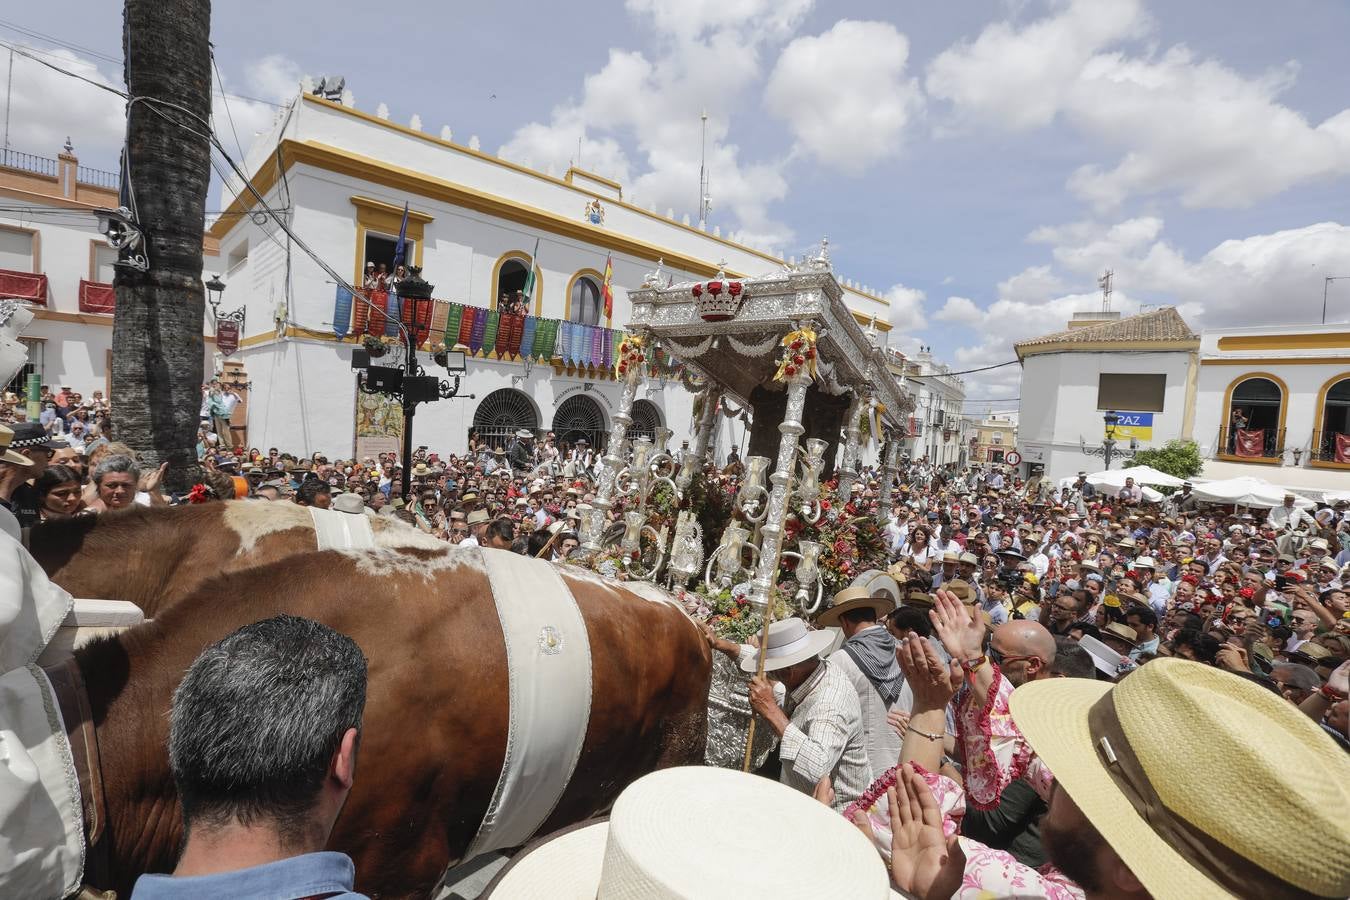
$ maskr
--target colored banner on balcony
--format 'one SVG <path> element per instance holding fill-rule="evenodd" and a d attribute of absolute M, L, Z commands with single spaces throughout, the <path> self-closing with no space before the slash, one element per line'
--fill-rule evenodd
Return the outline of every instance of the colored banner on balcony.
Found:
<path fill-rule="evenodd" d="M 485 356 L 490 355 L 495 351 L 500 324 L 500 310 L 493 309 L 487 311 L 486 322 L 482 342 L 482 351 Z"/>
<path fill-rule="evenodd" d="M 369 312 L 368 299 L 365 294 L 355 294 L 352 298 L 351 334 L 357 337 L 365 334 L 368 326 Z"/>
<path fill-rule="evenodd" d="M 435 300 L 432 303 L 432 315 L 430 327 L 430 333 L 435 336 L 438 341 L 442 339 L 445 331 L 450 305 L 447 301 Z"/>
<path fill-rule="evenodd" d="M 1243 457 L 1254 458 L 1265 456 L 1264 449 L 1265 429 L 1238 429 L 1236 433 L 1235 450 L 1235 455 Z"/>
<path fill-rule="evenodd" d="M 392 337 L 400 336 L 401 332 L 398 325 L 398 321 L 404 321 L 402 300 L 396 291 L 387 291 L 385 326 L 384 335 Z"/>
<path fill-rule="evenodd" d="M 1350 464 L 1350 434 L 1339 433 L 1335 435 L 1335 460 L 1337 463 Z"/>
<path fill-rule="evenodd" d="M 370 290 L 369 295 L 369 301 L 372 308 L 368 309 L 367 333 L 376 336 L 383 336 L 386 332 L 387 317 L 386 313 L 388 301 L 388 292 L 383 290 Z"/>
<path fill-rule="evenodd" d="M 447 349 L 452 349 L 456 343 L 460 343 L 459 336 L 464 311 L 464 307 L 457 303 L 449 303 L 443 331 L 443 339 Z"/>
<path fill-rule="evenodd" d="M 332 323 L 333 332 L 338 340 L 342 340 L 347 334 L 352 315 L 353 295 L 344 285 L 337 285 Z M 83 288 L 84 282 L 82 282 L 82 293 L 81 300 L 83 306 Z"/>
<path fill-rule="evenodd" d="M 533 316 L 525 316 L 522 321 L 522 330 L 518 344 L 518 352 L 520 357 L 527 358 L 533 356 L 533 347 L 539 319 Z"/>
<path fill-rule="evenodd" d="M 48 280 L 45 274 L 26 273 L 14 270 L 0 269 L 0 297 L 18 299 L 45 306 L 48 301 Z"/>
<path fill-rule="evenodd" d="M 483 347 L 485 333 L 487 322 L 487 308 L 474 308 L 474 315 L 472 328 L 468 345 L 475 356 Z"/>
<path fill-rule="evenodd" d="M 598 367 L 603 365 L 604 329 L 594 327 L 591 328 L 589 357 L 588 361 L 591 366 Z"/>
<path fill-rule="evenodd" d="M 88 281 L 81 278 L 79 285 L 79 312 L 88 313 L 109 314 L 115 312 L 115 290 L 111 284 Z"/>

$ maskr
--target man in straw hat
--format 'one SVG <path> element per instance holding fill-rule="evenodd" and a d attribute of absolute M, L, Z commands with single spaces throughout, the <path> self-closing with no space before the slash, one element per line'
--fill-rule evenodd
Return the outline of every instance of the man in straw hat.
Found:
<path fill-rule="evenodd" d="M 1040 825 L 1049 862 L 1092 898 L 1157 898 L 1163 900 L 1221 897 L 1301 898 L 1350 896 L 1350 757 L 1308 716 L 1259 684 L 1212 667 L 1180 659 L 1158 659 L 1115 683 L 1082 679 L 1050 679 L 1019 688 L 1010 697 L 1011 717 L 1038 761 L 1054 775 L 1048 812 Z M 966 866 L 985 849 L 962 838 L 942 836 L 942 814 L 924 778 L 906 766 L 889 792 L 893 819 L 892 874 L 898 887 L 921 897 L 950 897 L 958 892 L 994 896 L 1071 896 L 1036 871 L 1016 864 Z M 1181 758 L 1203 766 L 1204 778 L 1193 767 L 1176 765 Z"/>
<path fill-rule="evenodd" d="M 833 806 L 839 811 L 861 795 L 873 778 L 863 740 L 862 711 L 854 688 L 838 667 L 818 656 L 834 641 L 830 631 L 808 629 L 803 619 L 792 617 L 769 624 L 763 662 L 765 676 L 753 677 L 748 695 L 752 707 L 780 739 L 781 782 L 810 795 L 824 777 L 830 780 L 834 793 Z M 704 633 L 711 647 L 737 660 L 746 673 L 758 672 L 760 650 L 721 639 L 705 626 Z"/>
<path fill-rule="evenodd" d="M 834 596 L 832 605 L 817 617 L 816 624 L 820 628 L 839 627 L 845 637 L 841 648 L 826 659 L 831 664 L 837 666 L 852 685 L 860 703 L 864 743 L 872 773 L 881 773 L 894 764 L 900 749 L 900 735 L 888 722 L 888 714 L 894 709 L 906 713 L 909 707 L 899 705 L 904 686 L 904 677 L 897 661 L 894 640 L 884 624 L 885 618 L 896 606 L 892 597 L 884 591 L 873 594 L 867 587 L 855 586 L 842 590 Z"/>

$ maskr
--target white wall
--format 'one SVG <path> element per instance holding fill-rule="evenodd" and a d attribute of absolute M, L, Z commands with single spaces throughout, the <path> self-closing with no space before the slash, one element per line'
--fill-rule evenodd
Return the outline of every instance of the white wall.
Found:
<path fill-rule="evenodd" d="M 1069 352 L 1034 354 L 1023 360 L 1017 439 L 1024 464 L 1042 463 L 1050 479 L 1075 474 L 1078 470 L 1099 471 L 1103 466 L 1102 459 L 1084 456 L 1080 451 L 1080 438 L 1090 446 L 1100 446 L 1104 433 L 1103 410 L 1098 408 L 1098 377 L 1104 373 L 1165 374 L 1164 411 L 1154 413 L 1152 440 L 1141 442 L 1141 447 L 1159 446 L 1167 440 L 1181 437 L 1186 403 L 1186 382 L 1192 353 L 1177 350 L 1172 352 Z"/>
<path fill-rule="evenodd" d="M 1273 375 L 1284 382 L 1289 391 L 1285 399 L 1285 447 L 1290 450 L 1310 448 L 1314 430 L 1321 428 L 1321 410 L 1317 403 L 1322 389 L 1332 378 L 1350 378 L 1350 367 L 1343 363 L 1309 364 L 1293 364 L 1271 363 L 1267 361 L 1240 365 L 1202 365 L 1197 385 L 1197 408 L 1194 439 L 1200 444 L 1202 456 L 1211 456 L 1215 451 L 1220 427 L 1226 424 L 1229 413 L 1224 403 L 1229 386 L 1244 378 L 1255 375 Z M 1347 486 L 1350 487 L 1350 474 L 1346 474 Z M 1292 463 L 1292 454 L 1287 454 L 1287 461 Z"/>

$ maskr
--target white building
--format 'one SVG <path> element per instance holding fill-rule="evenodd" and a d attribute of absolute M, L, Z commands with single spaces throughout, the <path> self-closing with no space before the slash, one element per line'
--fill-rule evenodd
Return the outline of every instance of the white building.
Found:
<path fill-rule="evenodd" d="M 1285 486 L 1350 491 L 1350 328 L 1344 323 L 1326 325 L 1258 327 L 1204 331 L 1200 345 L 1194 437 L 1207 459 L 1205 474 L 1216 479 L 1248 474 Z"/>
<path fill-rule="evenodd" d="M 1121 319 L 1118 313 L 1080 313 L 1067 329 L 1015 344 L 1022 369 L 1017 438 L 1024 473 L 1039 464 L 1050 479 L 1102 469 L 1102 459 L 1083 454 L 1082 445 L 1099 448 L 1103 445 L 1105 412 L 1115 412 L 1124 418 L 1115 436 L 1125 450 L 1132 439 L 1146 447 L 1191 434 L 1195 414 L 1193 377 L 1200 340 L 1173 308 L 1167 307 Z"/>
<path fill-rule="evenodd" d="M 960 377 L 952 374 L 949 366 L 934 361 L 929 347 L 921 347 L 918 353 L 910 357 L 895 351 L 890 352 L 892 374 L 902 378 L 902 385 L 914 400 L 915 408 L 910 420 L 905 452 L 915 461 L 925 458 L 935 466 L 962 468 L 969 464 L 969 426 L 964 417 L 965 385 Z"/>
<path fill-rule="evenodd" d="M 88 396 L 98 389 L 109 395 L 113 294 L 111 284 L 116 253 L 97 230 L 93 209 L 117 206 L 117 173 L 81 167 L 69 143 L 54 159 L 7 150 L 0 154 L 0 296 L 22 298 L 32 305 L 35 318 L 21 340 L 28 347 L 29 363 L 6 389 L 20 394 L 30 372 L 39 375 L 39 383 L 57 388 L 65 384 Z M 213 264 L 214 241 L 207 240 L 208 266 Z"/>
<path fill-rule="evenodd" d="M 1083 455 L 1080 442 L 1100 448 L 1104 435 L 1103 414 L 1112 410 L 1123 419 L 1115 432 L 1120 449 L 1156 447 L 1174 438 L 1195 440 L 1205 461 L 1203 477 L 1213 480 L 1248 475 L 1317 496 L 1320 491 L 1350 491 L 1350 331 L 1345 324 L 1271 326 L 1208 330 L 1196 335 L 1170 306 L 1122 319 L 1095 313 L 1078 314 L 1069 329 L 1017 344 L 1016 348 L 1023 370 L 1017 444 L 1025 465 L 1044 464 L 1048 476 L 1057 480 L 1081 470 L 1100 471 L 1103 460 Z"/>
<path fill-rule="evenodd" d="M 435 287 L 434 296 L 469 310 L 494 310 L 502 293 L 519 290 L 533 265 L 538 279 L 529 312 L 534 316 L 603 329 L 620 329 L 631 313 L 626 290 L 657 268 L 675 281 L 713 276 L 722 267 L 729 276 L 762 274 L 781 267 L 783 260 L 641 205 L 609 179 L 574 168 L 557 177 L 315 96 L 302 95 L 252 148 L 244 165 L 255 186 L 318 256 L 359 287 L 365 261 L 390 262 L 404 207 L 408 203 L 408 258 Z M 248 419 L 250 445 L 349 456 L 357 443 L 358 399 L 365 407 L 379 402 L 359 393 L 350 362 L 356 320 L 336 311 L 334 280 L 294 245 L 238 183 L 226 186 L 233 200 L 209 233 L 220 242 L 226 307 L 242 303 L 246 317 L 240 352 L 253 393 Z M 471 427 L 496 437 L 520 427 L 558 432 L 560 439 L 603 439 L 619 400 L 613 373 L 601 366 L 480 352 L 470 358 L 460 397 L 419 406 L 414 441 L 445 452 L 464 451 Z M 676 379 L 651 382 L 635 413 L 639 430 L 665 423 L 681 438 L 688 435 L 692 396 Z M 860 321 L 888 331 L 886 298 L 844 280 L 846 300 Z M 607 257 L 614 269 L 612 315 L 606 317 L 599 299 Z M 719 453 L 741 442 L 742 426 L 724 419 Z M 380 410 L 361 411 L 363 438 Z"/>

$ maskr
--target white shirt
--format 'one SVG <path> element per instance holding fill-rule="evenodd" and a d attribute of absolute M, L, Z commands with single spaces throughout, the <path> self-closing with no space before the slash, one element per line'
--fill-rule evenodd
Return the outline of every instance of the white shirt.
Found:
<path fill-rule="evenodd" d="M 1268 521 L 1277 529 L 1287 528 L 1291 530 L 1295 529 L 1301 524 L 1311 520 L 1305 510 L 1297 507 L 1290 508 L 1282 505 L 1271 510 L 1268 516 Z"/>
<path fill-rule="evenodd" d="M 231 417 L 235 409 L 242 399 L 235 391 L 230 391 L 222 394 L 219 404 L 224 413 L 223 418 L 227 418 Z"/>
<path fill-rule="evenodd" d="M 834 809 L 841 813 L 848 804 L 859 798 L 873 779 L 863 738 L 862 714 L 857 695 L 852 685 L 839 668 L 827 660 L 800 686 L 788 694 L 785 709 L 791 720 L 780 742 L 781 782 L 810 796 L 822 776 L 830 775 L 836 795 Z"/>

